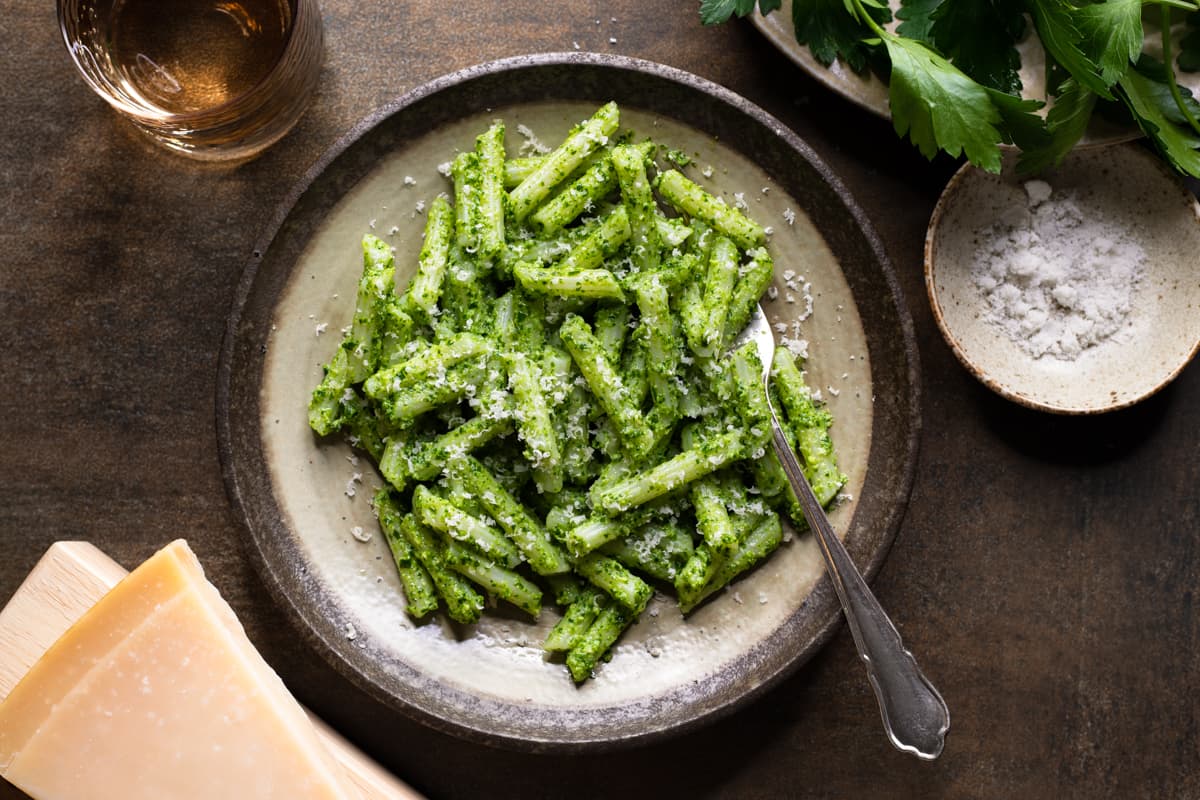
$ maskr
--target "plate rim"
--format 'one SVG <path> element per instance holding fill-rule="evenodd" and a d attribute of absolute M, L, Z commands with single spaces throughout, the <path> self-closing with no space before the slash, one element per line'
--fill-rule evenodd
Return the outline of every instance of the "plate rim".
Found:
<path fill-rule="evenodd" d="M 724 717 L 765 693 L 812 658 L 842 625 L 843 618 L 827 576 L 822 576 L 802 605 L 817 603 L 831 610 L 807 644 L 759 682 L 683 721 L 613 737 L 559 739 L 523 737 L 471 727 L 405 701 L 368 678 L 336 645 L 311 625 L 254 529 L 238 468 L 232 414 L 234 369 L 241 323 L 265 257 L 297 205 L 330 166 L 368 134 L 396 114 L 436 94 L 485 77 L 531 69 L 577 66 L 635 72 L 700 92 L 753 118 L 805 159 L 840 200 L 873 257 L 886 287 L 901 335 L 897 346 L 903 353 L 906 396 L 897 399 L 899 415 L 905 423 L 906 433 L 900 436 L 904 460 L 895 486 L 889 487 L 879 544 L 860 568 L 868 581 L 877 573 L 890 550 L 904 518 L 915 480 L 921 429 L 921 380 L 914 324 L 901 286 L 877 232 L 844 184 L 806 142 L 776 118 L 733 91 L 689 72 L 655 62 L 624 56 L 576 51 L 519 55 L 488 61 L 437 77 L 406 92 L 356 122 L 319 157 L 274 208 L 236 287 L 220 351 L 215 408 L 222 479 L 238 525 L 249 534 L 245 546 L 261 582 L 304 642 L 349 683 L 387 707 L 439 731 L 471 741 L 526 752 L 578 753 L 620 749 L 675 737 Z"/>

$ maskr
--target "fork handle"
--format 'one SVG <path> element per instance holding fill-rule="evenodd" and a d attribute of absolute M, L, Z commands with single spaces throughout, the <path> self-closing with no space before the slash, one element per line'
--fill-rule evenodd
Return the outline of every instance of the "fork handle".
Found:
<path fill-rule="evenodd" d="M 841 602 L 860 658 L 865 663 L 889 739 L 897 749 L 927 760 L 936 759 L 943 751 L 945 735 L 949 728 L 949 711 L 938 691 L 920 670 L 912 654 L 905 648 L 897 630 L 871 591 L 831 526 L 785 436 L 772 408 L 772 432 L 774 448 L 810 526 L 815 532 L 833 584 Z"/>

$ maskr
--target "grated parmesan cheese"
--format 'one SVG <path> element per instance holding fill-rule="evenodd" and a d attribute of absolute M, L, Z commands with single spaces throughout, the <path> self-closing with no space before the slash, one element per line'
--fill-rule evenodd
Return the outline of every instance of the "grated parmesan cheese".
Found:
<path fill-rule="evenodd" d="M 539 140 L 531 129 L 526 124 L 522 123 L 517 125 L 517 132 L 525 139 L 520 148 L 520 154 L 543 154 L 551 152 L 551 148 Z"/>

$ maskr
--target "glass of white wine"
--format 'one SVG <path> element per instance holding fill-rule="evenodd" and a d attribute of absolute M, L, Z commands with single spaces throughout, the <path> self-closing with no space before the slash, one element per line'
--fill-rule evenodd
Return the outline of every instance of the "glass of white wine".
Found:
<path fill-rule="evenodd" d="M 68 51 L 86 82 L 106 101 L 157 142 L 193 158 L 217 161 L 244 160 L 257 154 L 287 133 L 301 116 L 315 93 L 323 56 L 323 30 L 317 0 L 58 0 L 58 20 Z"/>

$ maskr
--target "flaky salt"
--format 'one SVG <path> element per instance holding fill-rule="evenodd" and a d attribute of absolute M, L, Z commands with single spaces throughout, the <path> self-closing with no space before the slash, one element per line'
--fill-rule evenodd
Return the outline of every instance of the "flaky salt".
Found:
<path fill-rule="evenodd" d="M 1080 201 L 1071 191 L 1055 192 L 1048 183 L 1034 179 L 1024 184 L 1026 204 L 982 231 L 972 276 L 986 303 L 984 317 L 1034 359 L 1046 356 L 1072 361 L 1087 349 L 1116 338 L 1129 328 L 1133 293 L 1144 271 L 1146 253 L 1128 231 L 1113 228 L 1094 210 L 1081 208 Z"/>

